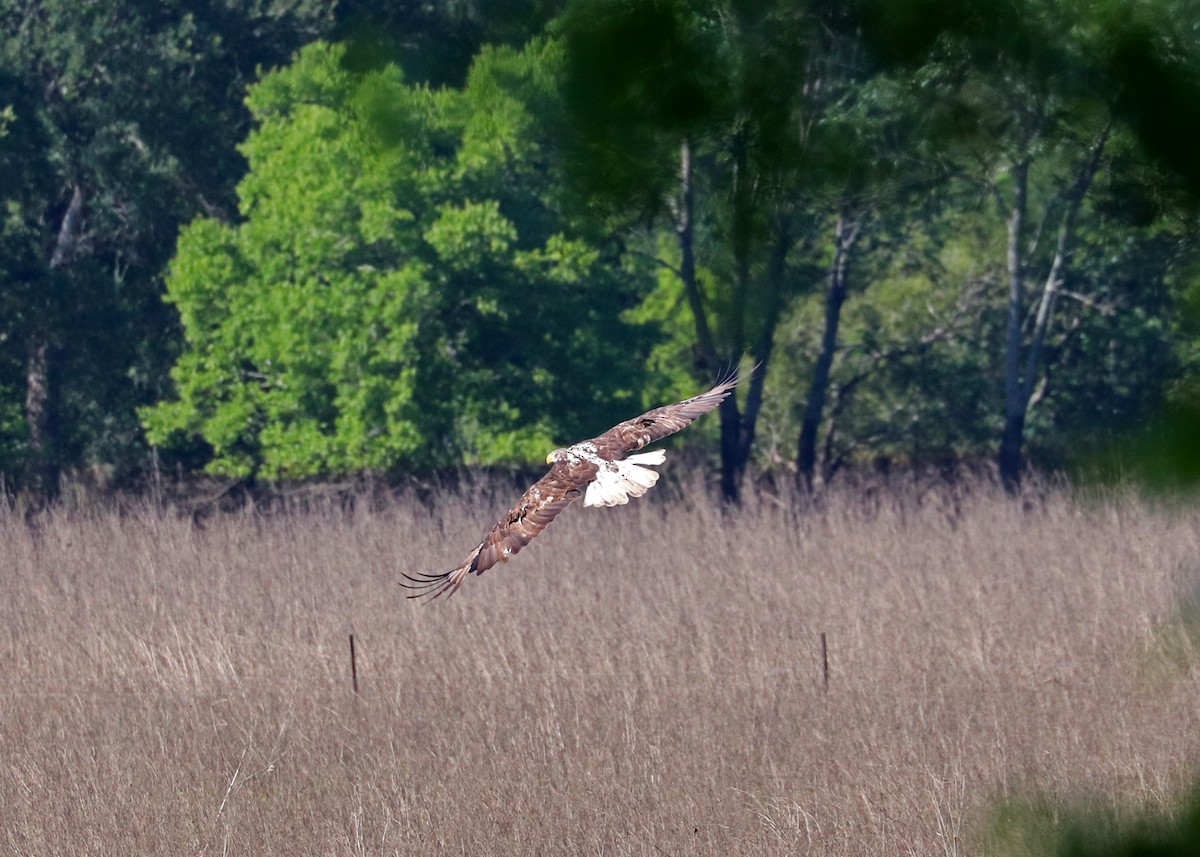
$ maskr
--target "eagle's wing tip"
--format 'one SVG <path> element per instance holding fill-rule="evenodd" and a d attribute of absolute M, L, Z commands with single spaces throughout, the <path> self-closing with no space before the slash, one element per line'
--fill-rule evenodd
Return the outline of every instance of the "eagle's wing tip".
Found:
<path fill-rule="evenodd" d="M 406 595 L 406 599 L 416 599 L 431 596 L 430 601 L 435 600 L 443 595 L 452 595 L 461 585 L 466 573 L 466 567 L 460 567 L 446 572 L 429 574 L 420 572 L 414 574 L 400 573 L 408 582 L 398 582 L 399 586 L 406 589 L 413 590 L 413 594 Z"/>
<path fill-rule="evenodd" d="M 722 387 L 729 386 L 731 389 L 739 386 L 754 376 L 763 367 L 763 361 L 758 360 L 747 370 L 743 371 L 737 363 L 730 367 L 724 376 L 719 379 L 716 387 Z"/>

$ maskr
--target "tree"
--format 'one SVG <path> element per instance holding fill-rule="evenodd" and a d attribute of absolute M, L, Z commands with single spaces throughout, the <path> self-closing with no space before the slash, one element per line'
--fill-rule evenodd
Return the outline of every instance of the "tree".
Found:
<path fill-rule="evenodd" d="M 249 104 L 260 124 L 242 147 L 251 169 L 239 187 L 244 222 L 231 225 L 207 218 L 194 221 L 181 236 L 167 291 L 179 312 L 189 345 L 172 371 L 180 397 L 143 411 L 148 433 L 160 445 L 200 438 L 211 448 L 210 471 L 240 477 L 290 478 L 478 463 L 528 462 L 544 454 L 556 434 L 575 438 L 608 419 L 612 403 L 631 398 L 622 382 L 643 359 L 645 333 L 610 310 L 634 303 L 636 279 L 625 279 L 619 252 L 588 241 L 561 216 L 544 136 L 526 103 L 553 104 L 557 52 L 551 43 L 534 43 L 521 53 L 506 49 L 481 52 L 463 90 L 407 86 L 395 65 L 355 74 L 342 67 L 343 47 L 317 43 L 302 51 L 293 65 L 267 76 L 252 91 Z"/>
<path fill-rule="evenodd" d="M 750 356 L 755 367 L 742 403 L 732 396 L 720 408 L 722 494 L 736 500 L 753 443 L 778 322 L 801 282 L 796 253 L 815 222 L 807 199 L 817 159 L 810 160 L 810 134 L 821 135 L 819 128 L 833 51 L 825 39 L 832 11 L 814 5 L 661 2 L 651 3 L 597 0 L 573 5 L 561 21 L 568 58 L 566 89 L 576 132 L 575 177 L 589 196 L 657 234 L 665 225 L 674 243 L 648 241 L 660 264 L 675 274 L 675 288 L 692 321 L 688 343 L 676 343 L 676 359 L 690 355 L 698 373 L 710 377 Z"/>
<path fill-rule="evenodd" d="M 59 469 L 105 462 L 128 465 L 142 447 L 134 406 L 157 396 L 175 342 L 171 320 L 159 299 L 160 272 L 179 222 L 200 210 L 223 211 L 242 163 L 231 144 L 246 122 L 241 90 L 259 66 L 274 63 L 327 22 L 327 6 L 317 2 L 300 2 L 263 11 L 260 4 L 223 2 L 143 4 L 117 0 L 81 4 L 50 0 L 10 0 L 0 4 L 0 77 L 11 116 L 9 133 L 0 143 L 7 166 L 3 231 L 6 259 L 0 284 L 7 311 L 0 323 L 2 412 L 11 413 L 15 397 L 24 422 L 8 466 L 22 466 L 30 490 L 53 491 Z"/>
<path fill-rule="evenodd" d="M 828 102 L 821 109 L 821 128 L 807 142 L 818 176 L 807 180 L 812 203 L 823 208 L 825 228 L 832 240 L 816 245 L 828 247 L 820 343 L 813 360 L 796 447 L 796 482 L 802 491 L 813 491 L 818 478 L 818 449 L 838 354 L 845 353 L 839 336 L 843 309 L 854 285 L 860 294 L 876 285 L 872 275 L 854 276 L 858 261 L 869 253 L 876 273 L 887 266 L 889 257 L 903 256 L 908 239 L 922 224 L 936 220 L 946 195 L 937 193 L 948 177 L 947 168 L 935 158 L 923 157 L 919 142 L 927 133 L 924 102 L 910 93 L 905 83 L 871 71 L 856 39 L 845 36 L 821 83 Z M 845 404 L 845 397 L 891 356 L 886 349 L 873 349 L 869 367 L 859 367 L 852 381 L 839 387 L 824 438 L 824 475 L 827 479 L 838 466 L 831 455 L 838 410 Z"/>
<path fill-rule="evenodd" d="M 801 490 L 819 490 L 850 464 L 899 462 L 911 468 L 972 454 L 993 429 L 986 410 L 989 370 L 990 270 L 978 264 L 986 255 L 963 193 L 929 185 L 930 170 L 904 160 L 908 182 L 888 179 L 873 185 L 872 205 L 850 216 L 829 216 L 828 232 L 846 237 L 848 226 L 855 229 L 853 267 L 847 266 L 845 249 L 822 244 L 826 289 L 798 297 L 780 325 L 778 364 L 793 367 L 794 376 L 808 384 L 774 384 L 764 418 L 769 439 L 763 452 L 771 461 L 788 462 L 797 437 L 810 445 L 794 469 Z M 813 386 L 821 380 L 826 386 L 822 397 L 814 396 Z"/>
<path fill-rule="evenodd" d="M 1089 196 L 1106 163 L 1113 136 L 1140 139 L 1147 150 L 1187 179 L 1195 169 L 1162 134 L 1168 126 L 1183 132 L 1191 119 L 1167 116 L 1164 108 L 1200 107 L 1196 45 L 1171 27 L 1181 11 L 1171 5 L 1098 8 L 1083 16 L 1072 3 L 965 4 L 956 2 L 921 5 L 928 19 L 887 0 L 871 0 L 858 5 L 865 36 L 885 62 L 917 67 L 929 90 L 945 102 L 934 108 L 959 113 L 958 129 L 970 125 L 964 149 L 976 162 L 1003 213 L 1006 236 L 1005 268 L 1008 299 L 1003 368 L 1003 419 L 997 461 L 1002 481 L 1011 492 L 1019 489 L 1030 406 L 1045 397 L 1048 379 L 1046 342 L 1058 303 L 1067 290 L 1082 219 L 1090 215 Z M 1131 92 L 1146 93 L 1135 67 L 1162 83 L 1162 91 L 1146 101 L 1131 100 Z M 1083 295 L 1083 303 L 1099 307 L 1104 301 Z M 1054 235 L 1052 249 L 1039 240 L 1043 234 Z"/>
<path fill-rule="evenodd" d="M 486 45 L 518 48 L 541 32 L 549 20 L 566 5 L 566 0 L 459 0 L 455 2 L 431 3 L 426 0 L 339 0 L 334 9 L 337 21 L 330 38 L 346 45 L 344 62 L 349 69 L 360 71 L 380 68 L 393 63 L 399 65 L 410 82 L 462 88 L 475 57 Z"/>

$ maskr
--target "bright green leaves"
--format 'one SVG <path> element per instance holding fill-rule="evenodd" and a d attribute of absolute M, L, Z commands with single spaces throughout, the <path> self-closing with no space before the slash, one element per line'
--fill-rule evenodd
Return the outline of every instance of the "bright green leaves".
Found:
<path fill-rule="evenodd" d="M 599 260 L 599 251 L 583 240 L 568 239 L 559 233 L 548 238 L 544 247 L 517 255 L 517 263 L 521 270 L 534 274 L 540 271 L 548 279 L 561 284 L 584 283 Z"/>
<path fill-rule="evenodd" d="M 510 51 L 486 51 L 465 92 L 409 87 L 393 66 L 356 75 L 341 69 L 341 48 L 317 43 L 302 51 L 293 66 L 267 76 L 247 100 L 261 123 L 242 147 L 251 167 L 239 190 L 244 221 L 234 226 L 201 219 L 184 230 L 167 287 L 185 328 L 188 346 L 173 370 L 179 398 L 143 412 L 148 434 L 158 444 L 199 437 L 211 448 L 210 471 L 275 479 L 419 467 L 540 460 L 559 432 L 565 437 L 606 427 L 615 383 L 602 375 L 638 362 L 636 327 L 613 319 L 632 301 L 598 262 L 601 252 L 552 215 L 550 172 L 532 168 L 528 159 L 546 157 L 522 95 L 546 105 L 550 96 L 531 70 L 538 62 Z M 563 395 L 574 384 L 581 395 Z"/>
<path fill-rule="evenodd" d="M 438 206 L 436 218 L 424 235 L 424 239 L 434 251 L 441 263 L 455 270 L 468 271 L 477 269 L 491 259 L 506 256 L 517 237 L 517 229 L 500 213 L 497 201 L 489 201 L 484 203 L 445 204 Z"/>

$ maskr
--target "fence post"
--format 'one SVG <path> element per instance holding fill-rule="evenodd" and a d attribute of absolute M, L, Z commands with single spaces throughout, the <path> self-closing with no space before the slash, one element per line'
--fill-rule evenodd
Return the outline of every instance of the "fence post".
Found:
<path fill-rule="evenodd" d="M 827 636 L 825 632 L 820 632 L 819 638 L 820 640 L 820 657 L 822 676 L 822 686 L 823 692 L 827 692 L 829 684 L 829 666 L 828 655 Z"/>

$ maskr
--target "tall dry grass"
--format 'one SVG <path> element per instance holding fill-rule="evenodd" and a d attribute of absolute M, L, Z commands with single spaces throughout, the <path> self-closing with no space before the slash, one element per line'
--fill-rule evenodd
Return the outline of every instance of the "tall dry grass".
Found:
<path fill-rule="evenodd" d="M 956 497 L 841 499 L 804 515 L 763 498 L 728 514 L 709 501 L 650 497 L 625 509 L 572 509 L 525 553 L 432 606 L 405 601 L 396 583 L 402 570 L 450 568 L 509 500 L 507 492 L 450 497 L 432 511 L 415 502 L 276 515 L 228 514 L 197 525 L 169 514 L 59 511 L 29 527 L 15 515 L 0 516 L 0 848 L 11 854 L 831 854 L 964 854 L 984 851 L 981 822 L 990 801 L 1006 795 L 1103 793 L 1134 804 L 1164 804 L 1196 775 L 1200 748 L 1200 696 L 1195 671 L 1150 669 L 1153 642 L 1200 574 L 1200 511 L 1157 511 L 1129 498 L 1081 504 L 1055 493 L 1031 508 L 982 490 Z M 361 694 L 351 691 L 348 635 L 355 634 Z M 829 645 L 830 683 L 824 690 L 817 646 L 822 631 Z"/>

